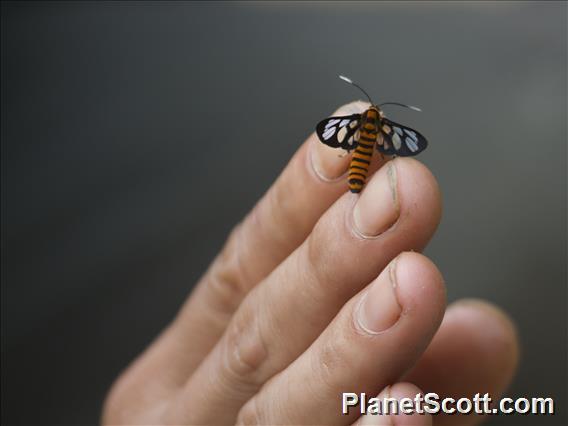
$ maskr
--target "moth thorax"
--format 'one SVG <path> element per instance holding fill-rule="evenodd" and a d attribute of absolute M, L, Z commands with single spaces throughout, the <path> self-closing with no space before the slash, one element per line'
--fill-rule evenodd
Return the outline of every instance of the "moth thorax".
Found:
<path fill-rule="evenodd" d="M 381 117 L 382 113 L 378 108 L 373 106 L 366 111 L 364 117 L 364 121 L 367 122 L 372 123 L 376 123 L 379 119 Z"/>

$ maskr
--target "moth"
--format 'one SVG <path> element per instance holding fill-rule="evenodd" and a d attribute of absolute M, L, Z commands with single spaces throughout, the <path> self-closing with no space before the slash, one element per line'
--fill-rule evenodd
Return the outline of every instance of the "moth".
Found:
<path fill-rule="evenodd" d="M 349 153 L 354 151 L 351 160 L 348 172 L 348 181 L 350 192 L 359 193 L 365 185 L 373 154 L 375 149 L 383 155 L 396 156 L 415 156 L 426 148 L 428 143 L 425 137 L 417 131 L 387 119 L 380 107 L 386 105 L 395 105 L 405 107 L 417 111 L 422 111 L 416 107 L 395 102 L 385 102 L 378 105 L 373 102 L 366 91 L 347 77 L 340 75 L 340 79 L 356 87 L 364 93 L 371 105 L 367 110 L 360 114 L 354 114 L 347 116 L 329 117 L 319 122 L 316 127 L 316 133 L 322 143 L 334 148 L 341 148 Z"/>

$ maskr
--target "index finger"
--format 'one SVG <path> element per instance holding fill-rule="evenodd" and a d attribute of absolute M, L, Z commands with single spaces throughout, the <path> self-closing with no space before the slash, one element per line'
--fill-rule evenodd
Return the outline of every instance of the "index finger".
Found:
<path fill-rule="evenodd" d="M 240 225 L 236 227 L 219 256 L 215 260 L 181 311 L 177 321 L 184 336 L 191 338 L 191 360 L 184 360 L 186 369 L 193 371 L 221 336 L 234 312 L 251 289 L 264 278 L 305 240 L 319 218 L 347 188 L 346 179 L 342 178 L 347 170 L 349 157 L 339 157 L 339 152 L 320 143 L 313 132 L 293 157 L 276 181 Z M 367 108 L 367 103 L 353 102 L 338 109 L 334 115 L 359 112 Z"/>
<path fill-rule="evenodd" d="M 347 188 L 346 173 L 350 158 L 339 156 L 339 152 L 320 143 L 316 135 L 312 134 L 298 150 L 276 181 L 242 222 L 233 230 L 221 252 L 201 279 L 173 323 L 160 338 L 159 348 L 151 348 L 144 358 L 145 368 L 169 370 L 174 374 L 163 374 L 180 386 L 212 348 L 221 336 L 233 314 L 249 291 L 264 278 L 305 240 L 319 218 Z M 359 100 L 339 108 L 333 115 L 345 115 L 363 111 L 369 105 Z"/>

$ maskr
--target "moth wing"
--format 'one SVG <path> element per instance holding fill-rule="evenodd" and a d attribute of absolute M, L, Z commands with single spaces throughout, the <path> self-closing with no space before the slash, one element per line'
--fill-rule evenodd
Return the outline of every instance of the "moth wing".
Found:
<path fill-rule="evenodd" d="M 377 150 L 383 154 L 387 155 L 410 156 L 415 156 L 427 148 L 428 143 L 425 137 L 417 131 L 384 118 L 380 130 L 377 146 Z"/>
<path fill-rule="evenodd" d="M 344 116 L 330 117 L 319 122 L 316 127 L 316 133 L 321 142 L 333 148 L 341 148 L 347 151 L 351 151 L 357 147 L 357 133 L 359 129 L 361 117 L 361 114 L 354 114 L 349 116 Z"/>

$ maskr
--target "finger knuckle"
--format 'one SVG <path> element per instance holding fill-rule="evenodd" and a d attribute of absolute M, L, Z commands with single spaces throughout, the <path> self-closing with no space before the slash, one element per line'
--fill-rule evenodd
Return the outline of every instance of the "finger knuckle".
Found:
<path fill-rule="evenodd" d="M 117 389 L 117 384 L 115 384 L 107 396 L 103 404 L 101 424 L 117 424 L 121 422 L 126 420 L 122 414 L 121 405 L 121 399 Z"/>
<path fill-rule="evenodd" d="M 260 416 L 256 406 L 256 400 L 253 398 L 246 403 L 240 410 L 238 414 L 236 424 L 239 425 L 258 425 L 263 423 L 260 420 Z"/>
<path fill-rule="evenodd" d="M 316 369 L 319 381 L 324 384 L 327 388 L 332 389 L 336 387 L 338 372 L 350 361 L 347 353 L 347 342 L 341 336 L 336 333 L 336 336 L 326 341 L 322 346 L 315 360 L 316 364 Z"/>
<path fill-rule="evenodd" d="M 303 216 L 296 211 L 297 205 L 297 201 L 292 193 L 292 197 L 289 188 L 284 185 L 275 185 L 267 195 L 267 214 L 259 215 L 262 218 L 269 218 L 271 237 L 275 245 L 283 251 L 288 251 L 300 242 L 295 240 L 295 235 L 302 235 L 302 232 L 295 232 L 291 233 L 290 230 L 303 230 Z"/>
<path fill-rule="evenodd" d="M 227 331 L 225 345 L 225 366 L 226 374 L 231 380 L 231 382 L 240 384 L 243 388 L 244 392 L 257 389 L 265 379 L 267 372 L 265 366 L 268 359 L 268 349 L 258 317 L 256 310 L 251 308 L 250 304 L 244 304 L 241 310 L 236 314 Z"/>
<path fill-rule="evenodd" d="M 326 223 L 319 222 L 316 226 L 306 241 L 305 248 L 305 262 L 304 269 L 311 272 L 314 278 L 312 291 L 317 297 L 324 291 L 328 292 L 328 295 L 343 298 L 346 291 L 349 291 L 349 287 L 345 285 L 343 270 L 339 266 L 341 262 L 340 252 L 333 234 L 329 230 Z"/>
<path fill-rule="evenodd" d="M 168 404 L 167 398 L 156 398 L 156 393 L 152 390 L 148 390 L 149 386 L 139 386 L 140 382 L 132 378 L 129 372 L 117 379 L 111 388 L 103 403 L 101 421 L 101 425 L 114 424 L 134 424 L 139 422 L 143 419 L 159 422 L 164 414 Z M 150 400 L 154 401 L 152 406 L 145 404 Z"/>
<path fill-rule="evenodd" d="M 240 258 L 242 254 L 239 241 L 242 237 L 243 225 L 239 224 L 233 231 L 221 253 L 212 266 L 208 278 L 208 287 L 213 295 L 213 299 L 218 310 L 222 312 L 233 312 L 248 290 L 241 263 Z"/>
<path fill-rule="evenodd" d="M 319 221 L 306 241 L 306 256 L 310 269 L 324 273 L 328 268 L 330 257 L 329 245 L 330 243 L 326 237 L 325 224 Z M 321 249 L 325 247 L 325 251 Z"/>

